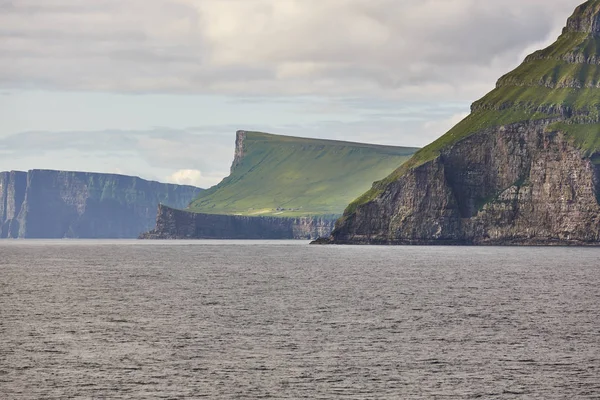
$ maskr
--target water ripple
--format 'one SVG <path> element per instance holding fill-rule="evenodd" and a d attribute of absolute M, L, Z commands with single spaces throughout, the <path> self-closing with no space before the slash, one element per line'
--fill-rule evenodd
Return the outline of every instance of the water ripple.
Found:
<path fill-rule="evenodd" d="M 74 242 L 0 242 L 0 397 L 4 399 L 131 398 L 292 399 L 336 399 L 529 398 L 551 399 L 600 398 L 600 249 L 374 247 L 325 247 L 274 243 L 180 242 Z"/>

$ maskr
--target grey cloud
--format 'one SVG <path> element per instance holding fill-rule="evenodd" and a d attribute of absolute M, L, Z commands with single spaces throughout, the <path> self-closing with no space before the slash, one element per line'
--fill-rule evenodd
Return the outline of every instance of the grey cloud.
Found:
<path fill-rule="evenodd" d="M 70 90 L 98 90 L 115 92 L 194 93 L 276 96 L 305 94 L 316 95 L 382 96 L 408 99 L 445 97 L 465 100 L 481 94 L 482 87 L 491 87 L 495 79 L 516 65 L 529 47 L 549 40 L 558 33 L 566 17 L 581 0 L 497 0 L 484 2 L 476 0 L 285 0 L 235 0 L 223 1 L 201 0 L 101 0 L 84 2 L 72 0 L 29 0 L 20 2 L 0 2 L 0 87 Z"/>

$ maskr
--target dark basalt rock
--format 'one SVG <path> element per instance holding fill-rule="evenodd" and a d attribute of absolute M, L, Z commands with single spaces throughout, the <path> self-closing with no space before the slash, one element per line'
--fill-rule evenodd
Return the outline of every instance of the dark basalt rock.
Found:
<path fill-rule="evenodd" d="M 303 239 L 307 240 L 329 235 L 333 228 L 335 220 L 313 217 L 290 218 L 270 217 L 257 217 L 195 213 L 160 205 L 158 209 L 155 229 L 140 236 L 141 239 Z"/>

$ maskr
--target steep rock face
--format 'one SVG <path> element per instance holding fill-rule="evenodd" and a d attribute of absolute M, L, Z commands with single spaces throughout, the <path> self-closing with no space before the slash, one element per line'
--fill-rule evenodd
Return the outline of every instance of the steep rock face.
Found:
<path fill-rule="evenodd" d="M 247 136 L 247 132 L 242 130 L 236 132 L 236 139 L 235 144 L 234 159 L 230 169 L 230 173 L 233 173 L 237 167 L 241 164 L 244 156 L 244 142 Z"/>
<path fill-rule="evenodd" d="M 12 171 L 10 172 L 0 172 L 0 238 L 13 237 L 18 237 L 20 229 L 18 217 L 24 200 L 27 186 L 27 173 L 18 171 Z"/>
<path fill-rule="evenodd" d="M 570 32 L 577 33 L 590 33 L 594 35 L 600 35 L 600 18 L 598 13 L 599 9 L 599 4 L 594 1 L 589 1 L 579 6 L 578 6 L 573 15 L 568 19 L 567 24 L 562 33 Z"/>
<path fill-rule="evenodd" d="M 335 219 L 330 219 L 305 217 L 299 218 L 256 217 L 194 213 L 161 205 L 159 205 L 155 229 L 139 237 L 143 239 L 308 239 L 312 239 L 328 235 L 334 227 Z"/>
<path fill-rule="evenodd" d="M 484 131 L 468 138 L 443 152 L 440 156 L 416 168 L 388 186 L 380 196 L 340 220 L 330 240 L 335 243 L 392 244 L 594 244 L 600 243 L 600 205 L 598 200 L 600 191 L 600 169 L 567 141 L 563 133 L 547 130 L 548 122 L 540 121 L 514 124 Z"/>
<path fill-rule="evenodd" d="M 160 202 L 182 208 L 202 190 L 194 187 L 165 184 L 148 181 L 136 177 L 108 174 L 42 170 L 33 170 L 28 172 L 5 172 L 0 175 L 0 206 L 1 226 L 0 237 L 5 238 L 136 238 L 140 233 L 151 229 L 154 225 L 156 207 Z"/>

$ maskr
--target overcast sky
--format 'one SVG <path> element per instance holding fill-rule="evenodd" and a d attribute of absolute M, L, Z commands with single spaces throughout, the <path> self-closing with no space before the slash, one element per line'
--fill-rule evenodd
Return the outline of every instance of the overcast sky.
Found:
<path fill-rule="evenodd" d="M 468 113 L 469 105 L 494 87 L 496 79 L 519 64 L 527 54 L 554 41 L 574 8 L 584 0 L 0 0 L 0 170 L 43 168 L 125 173 L 145 178 L 210 187 L 227 175 L 232 158 L 236 129 L 258 130 L 282 134 L 421 147 L 437 138 Z"/>

